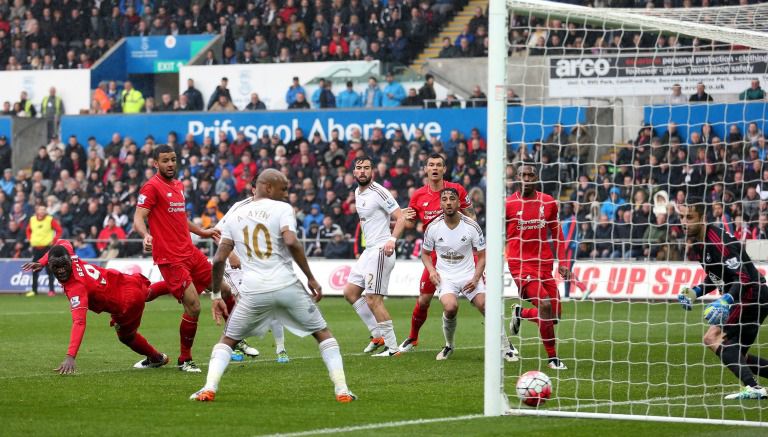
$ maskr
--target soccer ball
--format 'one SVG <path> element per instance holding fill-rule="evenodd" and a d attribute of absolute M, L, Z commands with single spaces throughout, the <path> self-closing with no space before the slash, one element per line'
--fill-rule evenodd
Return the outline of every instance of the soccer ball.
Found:
<path fill-rule="evenodd" d="M 529 371 L 520 376 L 516 385 L 516 390 L 519 397 L 524 404 L 535 407 L 542 404 L 551 397 L 552 389 L 552 385 L 549 377 L 541 371 Z"/>

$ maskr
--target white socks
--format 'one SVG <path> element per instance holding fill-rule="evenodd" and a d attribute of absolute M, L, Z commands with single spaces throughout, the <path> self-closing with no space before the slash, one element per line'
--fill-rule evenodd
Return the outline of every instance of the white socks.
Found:
<path fill-rule="evenodd" d="M 213 348 L 208 371 L 206 382 L 204 389 L 208 390 L 217 391 L 219 383 L 230 361 L 233 350 L 225 344 L 221 343 L 217 343 Z"/>
<path fill-rule="evenodd" d="M 386 321 L 380 322 L 378 324 L 378 328 L 381 335 L 384 339 L 385 345 L 389 350 L 394 351 L 400 350 L 397 342 L 395 333 L 393 327 L 393 323 L 391 319 Z"/>
<path fill-rule="evenodd" d="M 445 312 L 442 316 L 443 327 L 443 331 L 446 343 L 446 346 L 453 348 L 454 346 L 454 340 L 457 323 L 457 317 L 450 319 L 446 318 Z"/>
<path fill-rule="evenodd" d="M 284 342 L 285 341 L 284 330 L 283 324 L 273 318 L 271 324 L 271 328 L 274 340 L 275 341 L 276 353 L 279 353 L 285 351 L 285 347 Z"/>
<path fill-rule="evenodd" d="M 319 343 L 319 349 L 323 360 L 328 370 L 330 378 L 334 385 L 335 390 L 335 394 L 337 394 L 348 391 L 343 368 L 343 363 L 338 343 L 335 338 L 329 338 Z"/>
<path fill-rule="evenodd" d="M 369 330 L 372 337 L 376 338 L 382 336 L 382 334 L 379 330 L 376 319 L 369 306 L 366 300 L 365 296 L 361 296 L 359 299 L 352 304 L 353 307 L 363 322 Z"/>

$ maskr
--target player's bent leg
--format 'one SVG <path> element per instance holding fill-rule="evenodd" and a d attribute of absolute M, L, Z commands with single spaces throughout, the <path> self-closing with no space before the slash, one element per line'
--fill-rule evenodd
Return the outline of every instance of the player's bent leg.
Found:
<path fill-rule="evenodd" d="M 191 400 L 207 402 L 214 401 L 221 379 L 228 366 L 233 349 L 232 348 L 237 344 L 239 340 L 233 339 L 223 334 L 218 343 L 213 348 L 204 387 L 192 394 L 189 398 Z"/>
<path fill-rule="evenodd" d="M 400 351 L 407 352 L 418 345 L 418 341 L 420 330 L 428 316 L 428 311 L 433 297 L 436 290 L 429 278 L 429 272 L 424 268 L 420 281 L 418 297 L 412 313 L 411 328 L 409 335 L 400 346 Z"/>
<path fill-rule="evenodd" d="M 196 334 L 201 307 L 198 293 L 193 283 L 189 284 L 182 295 L 182 304 L 184 308 L 184 313 L 179 327 L 180 339 L 180 354 L 177 363 L 180 370 L 192 373 L 200 373 L 201 371 L 192 358 L 191 352 Z"/>
<path fill-rule="evenodd" d="M 440 301 L 443 307 L 442 324 L 443 332 L 445 340 L 445 345 L 437 355 L 435 360 L 446 360 L 453 354 L 455 347 L 454 341 L 457 324 L 458 300 L 456 295 L 452 293 L 445 293 L 440 296 Z"/>
<path fill-rule="evenodd" d="M 161 296 L 165 295 L 172 294 L 172 290 L 167 281 L 160 281 L 150 285 L 147 292 L 146 302 L 150 302 Z"/>
<path fill-rule="evenodd" d="M 722 343 L 724 338 L 724 334 L 722 330 L 719 326 L 710 326 L 704 335 L 702 340 L 704 345 L 708 348 L 714 353 L 717 354 L 720 347 Z"/>
<path fill-rule="evenodd" d="M 398 356 L 400 353 L 391 317 L 383 302 L 384 296 L 379 294 L 367 294 L 366 298 L 377 323 L 379 330 L 384 341 L 385 350 L 372 356 L 376 357 L 385 357 Z"/>
<path fill-rule="evenodd" d="M 338 343 L 327 327 L 312 334 L 317 341 L 321 356 L 327 368 L 330 378 L 334 385 L 335 399 L 341 403 L 350 403 L 358 398 L 350 391 L 347 385 L 343 366 L 343 362 Z"/>
<path fill-rule="evenodd" d="M 369 342 L 364 349 L 363 353 L 369 353 L 373 352 L 385 344 L 380 332 L 374 315 L 363 293 L 364 288 L 352 282 L 348 282 L 344 288 L 344 297 L 352 306 L 355 311 L 366 326 L 370 333 Z"/>

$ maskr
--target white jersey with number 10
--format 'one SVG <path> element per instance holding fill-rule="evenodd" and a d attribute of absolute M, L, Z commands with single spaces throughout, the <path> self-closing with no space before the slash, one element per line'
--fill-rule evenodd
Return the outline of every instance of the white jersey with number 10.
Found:
<path fill-rule="evenodd" d="M 288 203 L 266 199 L 253 200 L 249 199 L 234 205 L 217 226 L 221 230 L 223 239 L 229 239 L 235 242 L 235 251 L 240 260 L 243 278 L 240 292 L 244 294 L 268 292 L 284 288 L 299 280 L 293 269 L 292 258 L 282 238 L 282 228 L 296 232 L 296 220 L 293 209 Z"/>

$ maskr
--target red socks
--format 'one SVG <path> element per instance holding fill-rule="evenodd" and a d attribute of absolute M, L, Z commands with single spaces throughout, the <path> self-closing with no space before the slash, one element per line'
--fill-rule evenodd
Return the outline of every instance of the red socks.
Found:
<path fill-rule="evenodd" d="M 227 307 L 228 314 L 231 315 L 236 303 L 236 298 L 232 295 L 231 295 L 227 298 L 223 299 Z M 225 316 L 225 320 L 228 319 L 229 316 Z"/>
<path fill-rule="evenodd" d="M 140 333 L 136 333 L 132 341 L 128 343 L 125 343 L 127 346 L 140 355 L 146 356 L 155 361 L 157 361 L 161 354 L 152 346 L 148 342 Z"/>
<path fill-rule="evenodd" d="M 150 285 L 148 294 L 145 302 L 149 302 L 163 295 L 170 294 L 171 290 L 165 281 L 159 281 L 161 282 L 154 283 Z"/>
<path fill-rule="evenodd" d="M 541 339 L 549 358 L 552 358 L 557 356 L 555 345 L 556 341 L 554 330 L 554 322 L 551 320 L 545 320 L 539 319 L 538 315 L 539 313 L 537 308 L 526 308 L 521 310 L 521 317 L 538 325 Z"/>
<path fill-rule="evenodd" d="M 183 313 L 179 330 L 180 336 L 180 355 L 178 359 L 179 363 L 192 359 L 191 351 L 196 333 L 198 318 Z"/>
<path fill-rule="evenodd" d="M 412 314 L 411 329 L 409 336 L 409 338 L 416 340 L 418 339 L 420 329 L 425 322 L 428 316 L 428 308 L 422 308 L 417 299 L 417 301 Z"/>

